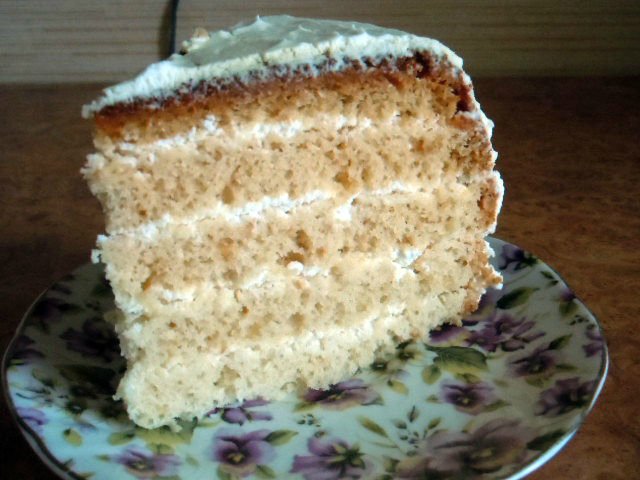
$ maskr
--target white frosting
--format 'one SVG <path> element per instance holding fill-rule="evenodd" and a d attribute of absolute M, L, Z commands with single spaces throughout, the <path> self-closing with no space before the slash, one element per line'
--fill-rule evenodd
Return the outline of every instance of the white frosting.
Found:
<path fill-rule="evenodd" d="M 334 210 L 334 219 L 341 222 L 350 222 L 352 219 L 352 212 L 351 214 L 354 198 L 355 200 L 355 196 L 352 196 L 349 201 L 346 202 Z"/>
<path fill-rule="evenodd" d="M 170 303 L 177 302 L 192 302 L 195 298 L 194 288 L 187 290 L 177 291 L 159 287 L 160 297 L 165 301 Z"/>
<path fill-rule="evenodd" d="M 266 283 L 268 280 L 269 275 L 267 270 L 262 270 L 259 274 L 254 277 L 246 282 L 242 287 L 242 288 L 246 289 L 250 289 L 254 288 L 259 287 Z"/>
<path fill-rule="evenodd" d="M 301 133 L 310 131 L 314 129 L 329 127 L 338 131 L 346 127 L 360 131 L 368 129 L 374 126 L 371 120 L 367 118 L 349 117 L 342 115 L 319 115 L 304 122 L 300 120 L 277 122 L 254 123 L 247 129 L 244 125 L 234 124 L 227 130 L 219 127 L 217 119 L 214 115 L 210 115 L 196 126 L 192 127 L 188 132 L 178 134 L 143 144 L 143 148 L 166 150 L 200 143 L 209 138 L 230 135 L 239 140 L 263 140 L 273 135 L 285 139 L 292 138 Z M 140 151 L 142 145 L 124 141 L 115 143 L 115 148 L 124 154 L 130 152 Z M 123 155 L 117 159 L 126 165 L 136 167 L 141 159 Z M 95 168 L 102 168 L 106 162 L 101 158 L 94 159 L 95 153 L 88 156 L 89 164 L 95 164 Z M 394 117 L 390 117 L 386 123 L 390 125 L 394 122 Z"/>
<path fill-rule="evenodd" d="M 410 248 L 408 249 L 396 249 L 393 253 L 392 257 L 394 262 L 400 266 L 404 268 L 409 267 L 417 259 L 421 256 L 423 252 L 417 249 Z"/>
<path fill-rule="evenodd" d="M 408 274 L 414 276 L 413 268 L 412 266 L 415 261 L 423 255 L 423 251 L 416 249 L 411 248 L 407 249 L 397 249 L 392 252 L 392 260 L 395 269 L 394 276 L 397 283 Z"/>
<path fill-rule="evenodd" d="M 307 266 L 300 262 L 296 261 L 290 261 L 286 266 L 287 269 L 293 272 L 298 275 L 306 277 L 324 276 L 328 276 L 329 272 L 328 270 L 315 265 Z"/>
<path fill-rule="evenodd" d="M 388 187 L 384 188 L 376 189 L 366 192 L 365 191 L 366 195 L 377 196 L 385 196 L 389 195 L 393 193 L 416 193 L 424 190 L 423 186 L 416 184 L 407 184 L 403 182 L 399 181 L 393 181 Z M 436 184 L 437 183 L 433 182 L 430 188 L 435 188 Z"/>
<path fill-rule="evenodd" d="M 451 51 L 436 40 L 420 37 L 404 32 L 361 23 L 300 18 L 288 16 L 257 17 L 252 24 L 241 24 L 228 31 L 222 30 L 205 35 L 199 34 L 183 44 L 185 54 L 174 54 L 166 60 L 151 65 L 137 77 L 104 90 L 103 96 L 83 108 L 83 116 L 87 117 L 106 106 L 138 99 L 165 98 L 207 79 L 229 79 L 235 77 L 243 78 L 250 74 L 261 74 L 271 68 L 284 65 L 294 68 L 301 65 L 311 65 L 310 75 L 318 74 L 317 67 L 326 63 L 328 58 L 335 60 L 327 67 L 334 71 L 339 71 L 348 65 L 348 61 L 367 57 L 378 59 L 388 56 L 408 56 L 417 51 L 429 51 L 436 56 L 445 58 L 456 68 L 462 68 L 462 60 Z"/>
<path fill-rule="evenodd" d="M 135 233 L 148 240 L 153 240 L 164 227 L 171 225 L 179 225 L 195 227 L 198 222 L 210 218 L 223 218 L 230 223 L 237 223 L 252 219 L 260 219 L 268 209 L 285 215 L 295 208 L 330 198 L 330 193 L 319 190 L 313 190 L 301 197 L 293 199 L 286 193 L 276 197 L 263 197 L 260 201 L 249 202 L 239 207 L 230 207 L 220 202 L 212 208 L 190 217 L 177 220 L 169 214 L 165 214 L 160 220 L 147 223 L 128 231 L 117 231 L 113 234 L 126 233 Z"/>
<path fill-rule="evenodd" d="M 405 303 L 395 303 L 385 307 L 356 324 L 343 327 L 337 325 L 324 327 L 319 332 L 316 328 L 311 328 L 298 333 L 293 337 L 286 335 L 282 335 L 267 342 L 263 342 L 260 347 L 262 352 L 258 352 L 254 343 L 245 338 L 239 338 L 228 346 L 226 355 L 231 356 L 239 355 L 247 362 L 260 362 L 259 355 L 278 355 L 285 351 L 291 352 L 295 355 L 302 351 L 318 355 L 327 355 L 327 351 L 341 349 L 343 345 L 338 345 L 334 339 L 341 339 L 352 345 L 361 343 L 365 341 L 373 341 L 377 338 L 385 338 L 389 331 L 394 331 L 407 322 L 403 314 L 406 309 Z"/>
<path fill-rule="evenodd" d="M 165 214 L 161 219 L 143 224 L 132 229 L 114 231 L 111 235 L 125 234 L 138 236 L 145 240 L 150 241 L 154 240 L 163 229 L 170 225 L 179 225 L 195 229 L 200 221 L 213 218 L 222 218 L 231 223 L 240 223 L 252 219 L 262 219 L 267 211 L 273 211 L 286 216 L 294 209 L 332 198 L 331 193 L 323 190 L 313 190 L 298 198 L 292 198 L 286 193 L 276 197 L 266 196 L 258 201 L 247 203 L 239 207 L 231 207 L 221 202 L 210 208 L 202 211 L 195 215 L 178 219 L 169 214 Z M 421 191 L 422 187 L 395 181 L 388 188 L 365 191 L 351 197 L 334 209 L 334 218 L 339 221 L 350 221 L 353 202 L 356 197 L 371 197 L 386 196 L 393 193 L 415 193 Z M 103 241 L 107 240 L 108 236 L 98 235 L 98 246 Z"/>

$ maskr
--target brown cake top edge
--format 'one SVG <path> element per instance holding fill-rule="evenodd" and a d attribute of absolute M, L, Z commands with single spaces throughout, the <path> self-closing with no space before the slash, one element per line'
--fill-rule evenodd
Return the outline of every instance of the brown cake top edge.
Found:
<path fill-rule="evenodd" d="M 105 106 L 93 115 L 97 126 L 110 135 L 117 135 L 121 127 L 130 122 L 139 122 L 141 117 L 168 114 L 175 114 L 215 101 L 231 101 L 235 98 L 265 94 L 275 85 L 281 86 L 289 86 L 293 89 L 299 88 L 298 82 L 326 77 L 330 77 L 347 79 L 354 76 L 383 75 L 392 83 L 397 83 L 398 73 L 447 85 L 458 98 L 457 112 L 473 112 L 479 108 L 473 97 L 473 88 L 469 77 L 454 66 L 434 56 L 428 52 L 417 52 L 412 56 L 393 59 L 389 57 L 381 59 L 364 58 L 350 61 L 347 68 L 339 71 L 332 70 L 332 58 L 321 65 L 306 64 L 295 67 L 281 65 L 272 67 L 266 71 L 255 71 L 244 77 L 214 78 L 184 85 L 174 91 L 173 95 L 164 97 L 141 98 Z"/>

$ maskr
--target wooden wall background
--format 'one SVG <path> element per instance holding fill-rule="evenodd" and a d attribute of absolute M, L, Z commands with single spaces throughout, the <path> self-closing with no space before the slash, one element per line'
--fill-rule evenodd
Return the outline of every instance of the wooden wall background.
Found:
<path fill-rule="evenodd" d="M 640 73 L 640 0 L 521 0 L 503 1 L 481 0 L 307 0 L 181 0 L 180 5 L 177 39 L 186 39 L 197 25 L 216 30 L 259 15 L 287 13 L 296 15 L 358 20 L 402 29 L 440 39 L 465 58 L 467 69 L 473 76 L 530 75 L 629 75 Z M 149 63 L 162 57 L 164 46 L 162 40 L 169 0 L 0 0 L 0 83 L 36 83 L 92 81 L 110 82 L 128 77 Z"/>

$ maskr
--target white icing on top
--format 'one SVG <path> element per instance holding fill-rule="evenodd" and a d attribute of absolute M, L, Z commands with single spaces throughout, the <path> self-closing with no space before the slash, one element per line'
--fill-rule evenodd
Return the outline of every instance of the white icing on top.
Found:
<path fill-rule="evenodd" d="M 166 60 L 151 65 L 136 78 L 105 89 L 102 97 L 83 108 L 83 116 L 87 117 L 107 106 L 139 99 L 166 98 L 187 85 L 193 85 L 205 79 L 243 77 L 250 73 L 261 73 L 272 67 L 282 65 L 294 67 L 307 64 L 312 66 L 310 74 L 318 74 L 314 68 L 325 63 L 329 57 L 335 60 L 329 67 L 334 71 L 339 71 L 348 64 L 347 60 L 355 60 L 367 57 L 378 59 L 388 56 L 400 57 L 412 55 L 415 51 L 430 51 L 433 55 L 447 59 L 453 67 L 462 69 L 462 60 L 449 49 L 435 40 L 417 36 L 404 32 L 361 23 L 300 18 L 288 16 L 270 16 L 256 19 L 252 24 L 241 24 L 229 30 L 223 30 L 207 34 L 199 33 L 183 44 L 184 54 L 174 54 Z"/>

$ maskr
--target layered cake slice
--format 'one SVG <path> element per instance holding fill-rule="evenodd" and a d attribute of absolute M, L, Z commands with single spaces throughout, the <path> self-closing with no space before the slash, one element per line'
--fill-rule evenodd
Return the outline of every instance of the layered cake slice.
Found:
<path fill-rule="evenodd" d="M 492 124 L 481 111 L 459 57 L 436 41 L 365 24 L 276 16 L 215 33 L 198 32 L 177 55 L 149 67 L 135 79 L 109 88 L 83 112 L 95 121 L 95 148 L 83 172 L 106 215 L 106 234 L 99 236 L 94 260 L 103 262 L 119 308 L 113 319 L 128 367 L 116 394 L 125 401 L 131 420 L 144 427 L 171 425 L 179 418 L 199 417 L 218 404 L 259 396 L 273 400 L 302 387 L 322 388 L 346 378 L 401 341 L 424 338 L 430 329 L 473 311 L 485 289 L 502 281 L 487 261 L 491 253 L 484 237 L 494 229 L 502 195 L 502 181 L 493 169 L 496 156 L 490 142 Z"/>

